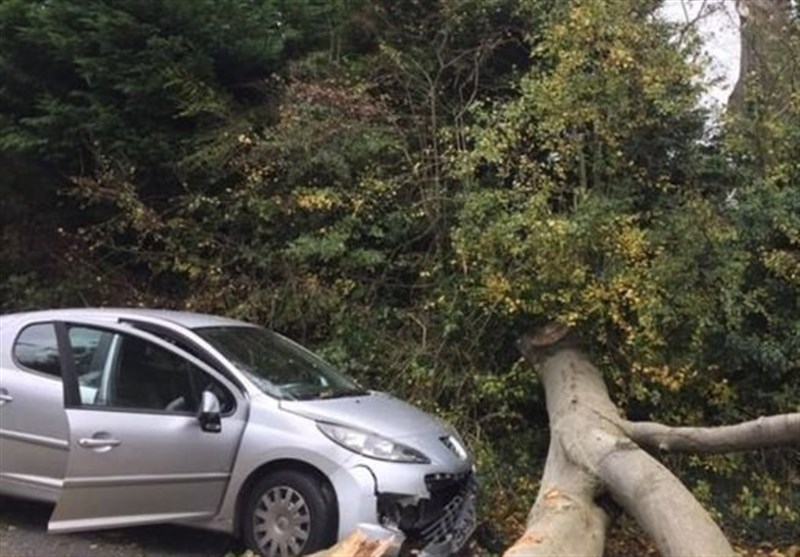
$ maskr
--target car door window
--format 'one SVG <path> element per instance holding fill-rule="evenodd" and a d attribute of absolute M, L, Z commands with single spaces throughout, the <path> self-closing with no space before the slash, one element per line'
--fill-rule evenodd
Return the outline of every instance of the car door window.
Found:
<path fill-rule="evenodd" d="M 73 327 L 69 330 L 69 336 L 76 359 L 82 406 L 180 413 L 197 413 L 203 390 L 211 390 L 220 401 L 223 413 L 233 410 L 233 397 L 218 381 L 189 361 L 160 346 L 135 336 L 105 331 L 88 327 Z"/>
<path fill-rule="evenodd" d="M 85 404 L 92 404 L 103 401 L 105 397 L 102 381 L 111 362 L 109 357 L 112 345 L 119 336 L 114 333 L 97 329 L 81 327 L 70 327 L 69 332 L 69 339 L 75 361 L 76 369 L 80 391 L 81 402 Z"/>
<path fill-rule="evenodd" d="M 14 344 L 13 355 L 19 365 L 24 368 L 60 378 L 61 372 L 56 334 L 53 323 L 41 323 L 28 326 L 19 334 Z"/>

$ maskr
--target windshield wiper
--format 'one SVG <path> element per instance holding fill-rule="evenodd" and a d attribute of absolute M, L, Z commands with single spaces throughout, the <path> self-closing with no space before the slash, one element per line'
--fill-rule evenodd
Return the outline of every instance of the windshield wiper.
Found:
<path fill-rule="evenodd" d="M 312 398 L 323 399 L 329 399 L 362 396 L 369 394 L 368 391 L 361 389 L 350 389 L 348 390 L 326 390 L 322 391 Z"/>

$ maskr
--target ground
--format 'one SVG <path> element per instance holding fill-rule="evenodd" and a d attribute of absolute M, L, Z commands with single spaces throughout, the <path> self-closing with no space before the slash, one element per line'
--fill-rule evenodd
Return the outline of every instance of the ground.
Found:
<path fill-rule="evenodd" d="M 617 524 L 613 527 L 608 538 L 604 557 L 659 557 L 656 548 L 644 535 L 630 518 L 622 517 Z M 800 557 L 800 540 L 794 544 L 784 544 L 760 543 L 732 540 L 732 544 L 737 554 L 741 557 Z"/>
<path fill-rule="evenodd" d="M 242 554 L 244 550 L 236 540 L 225 535 L 182 527 L 165 525 L 111 530 L 99 532 L 59 535 L 46 535 L 46 529 L 51 510 L 51 506 L 4 497 L 0 499 L 0 557 L 222 557 Z M 643 539 L 631 524 L 623 521 L 622 526 L 613 530 L 606 552 L 607 557 L 656 556 L 655 548 Z M 763 544 L 755 547 L 736 546 L 742 557 L 800 557 L 800 545 L 778 548 Z M 481 555 L 479 548 L 475 553 L 476 557 Z"/>

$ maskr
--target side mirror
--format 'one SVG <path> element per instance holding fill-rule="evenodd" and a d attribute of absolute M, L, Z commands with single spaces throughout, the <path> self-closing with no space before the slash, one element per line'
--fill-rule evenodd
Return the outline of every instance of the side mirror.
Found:
<path fill-rule="evenodd" d="M 216 395 L 210 391 L 204 391 L 202 395 L 200 411 L 198 417 L 202 430 L 211 433 L 219 433 L 221 430 L 221 419 L 220 402 Z"/>

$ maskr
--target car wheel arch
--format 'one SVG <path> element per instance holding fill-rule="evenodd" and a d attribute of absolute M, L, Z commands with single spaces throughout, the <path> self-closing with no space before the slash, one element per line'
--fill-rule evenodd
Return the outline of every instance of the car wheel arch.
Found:
<path fill-rule="evenodd" d="M 270 475 L 282 471 L 290 471 L 302 473 L 311 477 L 319 482 L 323 496 L 332 511 L 334 523 L 331 528 L 331 532 L 338 532 L 339 522 L 339 510 L 338 499 L 333 485 L 327 476 L 320 470 L 307 462 L 291 459 L 282 459 L 263 464 L 251 472 L 242 485 L 237 495 L 236 506 L 236 511 L 234 519 L 234 530 L 240 538 L 243 533 L 243 524 L 242 519 L 250 492 L 261 480 Z M 335 543 L 335 539 L 330 541 Z"/>

